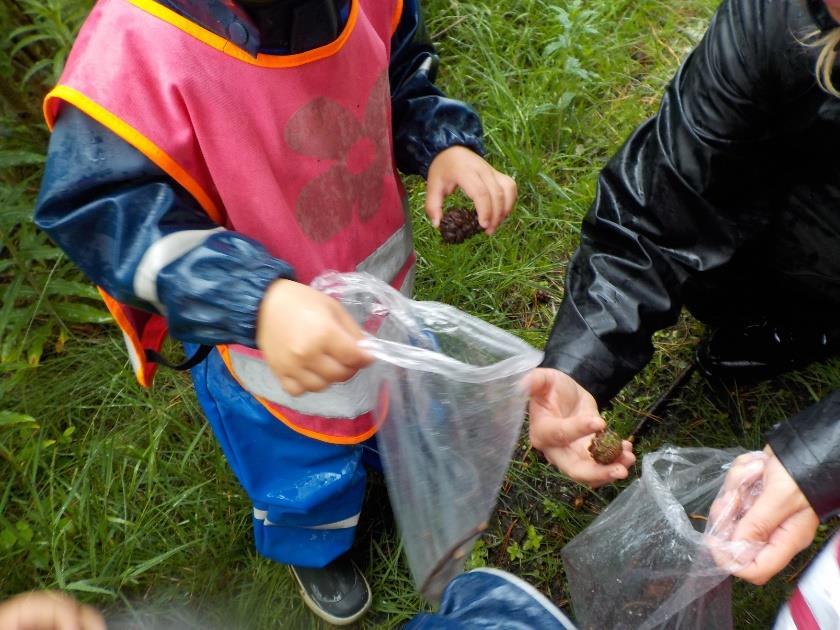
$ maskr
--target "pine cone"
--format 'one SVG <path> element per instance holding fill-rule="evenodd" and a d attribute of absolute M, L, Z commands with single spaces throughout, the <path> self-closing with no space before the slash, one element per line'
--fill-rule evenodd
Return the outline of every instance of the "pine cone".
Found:
<path fill-rule="evenodd" d="M 616 461 L 620 456 L 622 452 L 622 440 L 620 435 L 610 429 L 596 434 L 591 443 L 588 450 L 596 462 L 603 465 L 609 465 Z"/>
<path fill-rule="evenodd" d="M 448 244 L 459 244 L 482 231 L 476 212 L 462 208 L 454 208 L 444 214 L 439 227 L 443 241 Z"/>

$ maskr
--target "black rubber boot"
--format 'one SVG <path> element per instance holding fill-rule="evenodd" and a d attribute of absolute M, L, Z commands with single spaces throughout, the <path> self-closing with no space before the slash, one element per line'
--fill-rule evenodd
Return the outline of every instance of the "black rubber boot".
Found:
<path fill-rule="evenodd" d="M 323 568 L 312 568 L 289 566 L 300 587 L 303 598 L 309 608 L 319 617 L 334 625 L 347 625 L 361 618 L 371 605 L 372 598 L 370 588 L 361 572 L 345 555 Z"/>
<path fill-rule="evenodd" d="M 840 353 L 840 330 L 828 330 L 815 326 L 800 325 L 796 326 L 763 323 L 720 328 L 712 332 L 697 350 L 697 364 L 701 373 L 710 380 L 748 384 L 771 378 L 786 372 L 802 368 L 813 362 L 824 360 Z"/>

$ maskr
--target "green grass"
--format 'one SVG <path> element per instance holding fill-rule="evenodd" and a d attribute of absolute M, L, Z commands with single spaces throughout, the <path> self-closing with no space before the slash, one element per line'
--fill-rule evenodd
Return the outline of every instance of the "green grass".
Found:
<path fill-rule="evenodd" d="M 152 392 L 134 384 L 114 328 L 95 323 L 102 317 L 73 267 L 36 232 L 26 217 L 37 188 L 45 131 L 36 118 L 38 100 L 53 80 L 85 1 L 0 0 L 0 22 L 3 32 L 22 26 L 9 42 L 0 43 L 0 112 L 2 116 L 0 160 L 0 290 L 4 297 L 0 315 L 0 506 L 0 597 L 31 588 L 61 588 L 107 609 L 130 606 L 188 606 L 221 626 L 318 628 L 301 604 L 286 570 L 254 555 L 250 531 L 249 506 L 200 413 L 186 376 L 163 372 Z M 565 265 L 576 244 L 579 223 L 591 200 L 598 170 L 637 124 L 655 111 L 662 88 L 703 30 L 715 0 L 521 0 L 516 2 L 431 0 L 425 8 L 443 60 L 439 81 L 449 94 L 475 104 L 483 116 L 491 162 L 517 179 L 520 190 L 519 208 L 494 239 L 477 238 L 462 247 L 443 247 L 421 214 L 423 191 L 418 181 L 409 182 L 419 256 L 418 296 L 454 304 L 541 346 L 562 296 Z M 542 462 L 523 440 L 514 458 L 495 519 L 470 559 L 471 566 L 498 565 L 527 578 L 559 604 L 568 604 L 559 550 L 617 494 L 619 487 L 597 493 L 575 486 Z M 708 388 L 695 376 L 663 421 L 638 445 L 642 454 L 663 444 L 760 447 L 762 431 L 840 385 L 840 365 L 820 366 L 740 393 L 730 413 L 715 406 Z M 362 627 L 394 627 L 420 609 L 387 514 L 381 514 L 382 486 L 374 484 L 357 554 L 375 589 L 374 609 Z M 626 431 L 689 360 L 702 328 L 688 317 L 658 337 L 655 360 L 620 396 L 608 419 Z M 764 589 L 736 584 L 736 627 L 766 628 L 812 548 Z M 548 305 L 535 299 L 538 289 L 552 296 Z"/>

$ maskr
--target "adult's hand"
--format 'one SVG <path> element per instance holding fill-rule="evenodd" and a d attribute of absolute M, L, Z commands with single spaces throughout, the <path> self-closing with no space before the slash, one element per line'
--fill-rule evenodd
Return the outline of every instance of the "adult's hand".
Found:
<path fill-rule="evenodd" d="M 752 561 L 735 575 L 756 585 L 763 585 L 786 566 L 796 554 L 808 546 L 813 540 L 820 520 L 800 489 L 768 445 L 763 451 L 767 456 L 762 475 L 762 488 L 760 494 L 735 525 L 729 540 L 757 543 L 762 545 Z M 714 522 L 724 510 L 731 513 L 733 502 L 742 501 L 739 490 L 752 473 L 754 459 L 743 456 L 737 459 L 724 482 L 724 491 L 712 506 L 709 519 Z"/>
<path fill-rule="evenodd" d="M 560 371 L 550 368 L 537 368 L 529 376 L 526 382 L 531 398 L 529 409 L 530 421 L 530 439 L 533 447 L 543 452 L 547 460 L 575 481 L 597 487 L 627 477 L 629 468 L 635 461 L 630 441 L 623 441 L 623 451 L 618 461 L 609 465 L 599 464 L 593 460 L 588 450 L 595 433 L 606 429 L 606 424 L 598 410 L 597 404 L 593 397 L 573 379 Z"/>

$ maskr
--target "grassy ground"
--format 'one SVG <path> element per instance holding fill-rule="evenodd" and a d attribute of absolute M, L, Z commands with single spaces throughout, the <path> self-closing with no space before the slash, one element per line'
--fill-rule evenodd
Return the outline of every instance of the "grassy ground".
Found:
<path fill-rule="evenodd" d="M 114 329 L 100 323 L 103 315 L 70 265 L 25 220 L 37 187 L 45 136 L 32 107 L 54 76 L 84 1 L 1 0 L 0 23 L 5 28 L 34 25 L 0 46 L 3 117 L 0 183 L 0 290 L 4 297 L 0 315 L 0 479 L 0 596 L 35 587 L 61 588 L 106 608 L 153 601 L 157 605 L 188 606 L 220 624 L 247 623 L 249 627 L 319 627 L 298 601 L 286 570 L 255 556 L 252 548 L 248 501 L 233 478 L 196 405 L 186 377 L 164 372 L 151 393 L 135 386 Z M 538 346 L 544 342 L 562 287 L 565 264 L 575 246 L 579 222 L 590 201 L 598 169 L 637 123 L 655 111 L 662 87 L 700 34 L 716 4 L 714 0 L 520 0 L 516 2 L 431 0 L 425 7 L 444 61 L 439 81 L 450 94 L 476 104 L 483 115 L 492 162 L 518 179 L 522 199 L 517 212 L 494 239 L 477 239 L 461 248 L 443 248 L 421 216 L 422 185 L 411 182 L 419 255 L 418 297 L 451 303 L 512 331 Z M 573 485 L 543 463 L 522 440 L 491 527 L 470 558 L 470 564 L 504 567 L 530 580 L 559 604 L 568 603 L 559 551 L 619 490 L 594 493 Z M 840 365 L 817 367 L 741 393 L 723 411 L 697 377 L 689 383 L 664 420 L 638 445 L 642 453 L 664 444 L 761 447 L 761 432 L 840 384 Z M 376 594 L 373 611 L 362 627 L 396 627 L 422 606 L 412 589 L 388 515 L 382 512 L 383 487 L 374 483 L 357 556 L 366 567 Z M 609 419 L 626 431 L 688 361 L 702 329 L 688 317 L 658 337 L 656 359 L 619 398 Z M 736 627 L 767 627 L 795 575 L 813 552 L 809 550 L 783 575 L 761 590 L 738 583 L 735 588 Z M 552 297 L 548 304 L 537 298 L 538 289 Z"/>

